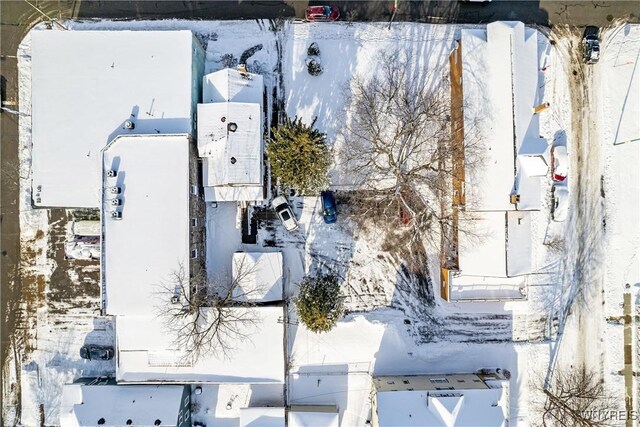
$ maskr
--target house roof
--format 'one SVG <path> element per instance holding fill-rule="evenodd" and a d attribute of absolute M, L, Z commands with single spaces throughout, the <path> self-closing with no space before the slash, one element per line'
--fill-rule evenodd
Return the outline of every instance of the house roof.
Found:
<path fill-rule="evenodd" d="M 110 315 L 143 314 L 154 314 L 154 307 L 150 301 L 181 267 L 188 270 L 190 257 L 189 235 L 190 231 L 189 216 L 189 135 L 141 135 L 137 136 L 119 136 L 103 150 L 103 184 L 104 192 L 102 208 L 103 228 L 102 251 L 103 294 L 106 313 Z M 112 219 L 112 211 L 121 211 L 122 219 Z M 119 187 L 121 191 L 119 195 L 110 194 L 111 187 Z M 117 177 L 107 177 L 107 170 L 116 170 Z M 112 206 L 112 200 L 121 199 L 121 206 Z"/>
<path fill-rule="evenodd" d="M 182 398 L 184 386 L 174 385 L 153 386 L 147 385 L 101 385 L 65 384 L 62 390 L 62 402 L 60 408 L 60 427 L 71 427 L 96 426 L 101 418 L 104 419 L 103 427 L 118 426 L 125 426 L 128 419 L 134 426 L 153 426 L 156 420 L 160 420 L 162 426 L 175 426 L 178 419 Z"/>
<path fill-rule="evenodd" d="M 192 129 L 192 113 L 194 109 L 192 82 L 199 77 L 193 66 L 193 51 L 205 55 L 190 31 L 47 31 L 32 31 L 32 77 L 32 108 L 33 174 L 34 204 L 42 206 L 99 208 L 101 181 L 101 149 L 117 135 L 133 133 L 123 126 L 126 119 L 135 122 L 135 134 L 191 133 Z"/>
<path fill-rule="evenodd" d="M 264 83 L 261 75 L 249 73 L 242 73 L 234 69 L 227 68 L 216 72 L 208 74 L 203 77 L 203 103 L 237 102 L 242 103 L 256 103 L 262 106 L 263 102 Z"/>
<path fill-rule="evenodd" d="M 402 426 L 441 427 L 481 427 L 490 426 L 501 427 L 507 425 L 507 400 L 504 388 L 492 389 L 460 390 L 423 391 L 398 391 L 378 392 L 376 396 L 378 421 L 380 427 Z"/>
<path fill-rule="evenodd" d="M 242 408 L 240 411 L 240 420 L 239 427 L 285 427 L 285 411 L 283 407 L 251 407 L 249 408 Z"/>
<path fill-rule="evenodd" d="M 486 29 L 462 29 L 461 36 L 465 138 L 476 141 L 484 161 L 482 165 L 467 166 L 465 173 L 465 194 L 468 210 L 514 210 L 515 206 L 510 204 L 509 197 L 515 188 L 516 166 L 515 153 L 530 142 L 539 139 L 538 117 L 532 113 L 538 99 L 538 73 L 537 34 L 535 30 L 527 28 L 520 22 L 495 22 L 487 25 Z M 533 197 L 540 197 L 539 191 Z"/>
<path fill-rule="evenodd" d="M 282 283 L 283 263 L 282 252 L 257 253 L 237 252 L 233 256 L 233 277 L 238 285 L 234 293 L 234 297 L 241 300 L 257 302 L 280 301 L 283 299 L 283 290 Z"/>
<path fill-rule="evenodd" d="M 312 412 L 290 411 L 288 414 L 289 427 L 339 427 L 339 413 L 337 412 L 330 413 L 326 412 Z"/>
<path fill-rule="evenodd" d="M 229 341 L 233 346 L 226 356 L 223 352 L 212 352 L 205 354 L 197 361 L 188 357 L 184 349 L 175 347 L 174 338 L 163 322 L 157 315 L 136 316 L 132 315 L 118 316 L 116 320 L 116 333 L 118 361 L 116 378 L 120 382 L 182 382 L 243 383 L 284 383 L 284 356 L 283 345 L 284 327 L 282 323 L 283 307 L 257 307 L 252 309 L 252 315 L 255 319 L 255 324 L 243 323 L 233 324 L 238 331 L 238 338 Z M 238 313 L 246 312 L 247 308 L 228 308 Z"/>

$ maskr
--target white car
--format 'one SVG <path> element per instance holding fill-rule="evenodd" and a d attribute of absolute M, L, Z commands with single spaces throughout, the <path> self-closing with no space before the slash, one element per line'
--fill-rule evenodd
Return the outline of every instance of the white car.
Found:
<path fill-rule="evenodd" d="M 551 148 L 552 168 L 551 172 L 553 181 L 558 182 L 562 182 L 567 178 L 568 174 L 568 157 L 567 150 L 566 146 L 556 146 Z"/>
<path fill-rule="evenodd" d="M 286 197 L 282 196 L 275 197 L 272 202 L 272 206 L 275 211 L 282 222 L 284 226 L 287 231 L 295 231 L 298 227 L 298 223 L 294 215 Z"/>
<path fill-rule="evenodd" d="M 568 191 L 566 187 L 562 185 L 555 185 L 552 187 L 553 203 L 552 210 L 551 212 L 553 220 L 557 222 L 563 222 L 567 217 L 569 202 L 569 195 Z"/>

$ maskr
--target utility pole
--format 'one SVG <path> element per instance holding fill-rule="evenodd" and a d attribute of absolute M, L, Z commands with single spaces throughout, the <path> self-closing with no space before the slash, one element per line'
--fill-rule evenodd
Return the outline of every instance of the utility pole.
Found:
<path fill-rule="evenodd" d="M 389 31 L 391 27 L 391 24 L 394 20 L 396 15 L 398 3 L 398 0 L 394 0 L 394 2 L 392 10 L 392 14 L 388 27 Z"/>

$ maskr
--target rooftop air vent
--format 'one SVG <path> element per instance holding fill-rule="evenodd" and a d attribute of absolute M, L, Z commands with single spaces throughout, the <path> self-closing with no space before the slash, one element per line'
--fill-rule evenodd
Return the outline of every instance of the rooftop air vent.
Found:
<path fill-rule="evenodd" d="M 178 304 L 180 301 L 180 296 L 176 295 L 175 295 L 171 297 L 171 303 L 174 304 Z"/>
<path fill-rule="evenodd" d="M 224 116 L 222 117 L 221 118 L 221 122 L 224 122 L 222 123 L 226 122 L 226 117 Z"/>
<path fill-rule="evenodd" d="M 238 127 L 236 123 L 232 122 L 228 124 L 228 131 L 232 132 L 236 132 L 236 131 Z"/>
<path fill-rule="evenodd" d="M 108 177 L 112 178 L 117 176 L 117 171 L 115 170 L 108 170 L 107 173 L 107 177 Z"/>
<path fill-rule="evenodd" d="M 236 159 L 235 157 L 231 157 L 230 160 L 231 164 L 235 164 L 237 160 Z"/>
<path fill-rule="evenodd" d="M 113 206 L 118 206 L 122 205 L 122 199 L 116 198 L 117 199 L 112 199 L 110 200 L 110 204 Z"/>
<path fill-rule="evenodd" d="M 135 127 L 135 123 L 130 120 L 126 120 L 124 124 L 125 128 L 129 130 L 133 130 Z"/>
<path fill-rule="evenodd" d="M 112 211 L 111 214 L 111 218 L 114 219 L 118 220 L 122 219 L 122 212 L 118 211 Z"/>
<path fill-rule="evenodd" d="M 121 187 L 115 186 L 109 188 L 109 192 L 112 194 L 120 194 L 122 191 Z"/>

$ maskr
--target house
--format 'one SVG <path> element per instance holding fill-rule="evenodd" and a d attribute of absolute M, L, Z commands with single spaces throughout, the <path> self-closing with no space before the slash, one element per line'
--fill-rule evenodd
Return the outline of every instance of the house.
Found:
<path fill-rule="evenodd" d="M 503 427 L 508 425 L 508 395 L 507 382 L 496 375 L 484 376 L 472 374 L 448 374 L 442 375 L 388 376 L 374 378 L 372 425 L 376 427 L 408 426 L 435 427 Z"/>
<path fill-rule="evenodd" d="M 191 427 L 191 387 L 186 385 L 166 385 L 161 387 L 149 385 L 135 385 L 93 384 L 81 381 L 63 386 L 60 410 L 60 427 L 79 427 L 150 426 Z"/>
<path fill-rule="evenodd" d="M 232 69 L 223 70 L 203 76 L 203 104 L 198 104 L 198 152 L 202 159 L 204 195 L 206 202 L 223 202 L 227 201 L 248 202 L 262 201 L 265 197 L 264 178 L 263 144 L 264 122 L 264 86 L 262 76 Z"/>
<path fill-rule="evenodd" d="M 219 382 L 283 383 L 284 369 L 282 307 L 261 307 L 256 313 L 254 323 L 238 326 L 241 335 L 248 338 L 237 341 L 232 358 L 219 354 L 207 354 L 197 361 L 188 358 L 184 349 L 176 348 L 171 335 L 158 314 L 162 307 L 172 303 L 180 304 L 180 298 L 169 291 L 182 284 L 187 292 L 198 291 L 198 279 L 204 276 L 203 228 L 197 219 L 202 216 L 204 202 L 192 189 L 197 182 L 195 146 L 188 135 L 138 135 L 117 137 L 103 151 L 102 255 L 103 313 L 115 316 L 117 353 L 116 379 L 120 383 L 145 382 Z M 247 310 L 240 306 L 231 310 Z M 275 282 L 281 281 L 281 277 L 274 277 Z"/>
<path fill-rule="evenodd" d="M 240 409 L 239 427 L 285 427 L 285 412 L 284 407 L 248 407 Z"/>
<path fill-rule="evenodd" d="M 540 104 L 537 33 L 520 22 L 494 22 L 481 29 L 463 29 L 457 46 L 450 56 L 452 89 L 452 118 L 460 131 L 454 132 L 454 143 L 474 146 L 480 161 L 465 160 L 463 165 L 454 165 L 455 173 L 453 181 L 454 194 L 455 248 L 453 256 L 442 264 L 441 296 L 448 301 L 509 300 L 526 298 L 527 276 L 532 270 L 531 218 L 541 206 L 540 177 L 548 173 L 548 143 L 539 136 L 539 117 L 534 108 Z"/>
<path fill-rule="evenodd" d="M 254 253 L 248 252 L 236 252 L 233 256 L 233 263 L 232 267 L 233 281 L 236 285 L 234 292 L 234 298 L 238 300 L 247 300 L 256 303 L 274 302 L 283 300 L 283 260 L 281 252 Z"/>
<path fill-rule="evenodd" d="M 118 135 L 147 134 L 191 134 L 194 130 L 196 107 L 201 95 L 201 78 L 204 68 L 204 50 L 191 31 L 46 31 L 32 31 L 32 97 L 31 101 L 32 133 L 32 198 L 35 206 L 48 207 L 99 208 L 101 196 L 102 149 Z"/>

